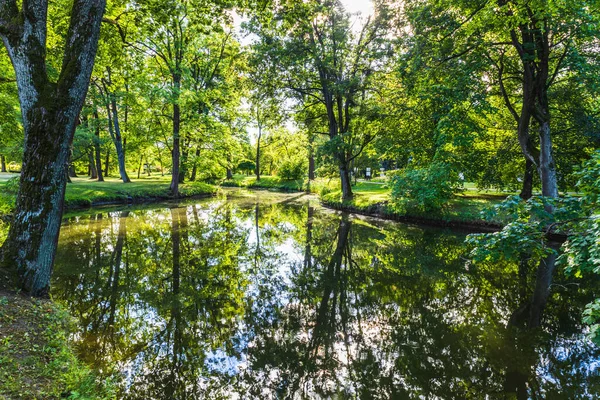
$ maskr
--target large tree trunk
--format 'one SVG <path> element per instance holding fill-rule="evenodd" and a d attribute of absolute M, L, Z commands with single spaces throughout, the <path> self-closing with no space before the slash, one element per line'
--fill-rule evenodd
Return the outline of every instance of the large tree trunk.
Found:
<path fill-rule="evenodd" d="M 349 169 L 347 164 L 342 164 L 339 168 L 341 180 L 342 197 L 342 201 L 347 201 L 353 199 L 353 194 L 351 186 L 351 182 L 349 173 Z"/>
<path fill-rule="evenodd" d="M 7 238 L 2 249 L 2 266 L 16 269 L 21 288 L 35 296 L 42 296 L 48 293 L 62 216 L 67 173 L 66 168 L 77 119 L 87 92 L 97 47 L 100 25 L 105 6 L 105 0 L 75 0 L 73 4 L 61 71 L 58 82 L 50 82 L 46 72 L 47 1 L 41 0 L 35 2 L 23 1 L 24 14 L 20 12 L 18 3 L 11 0 L 0 0 L 0 34 L 11 58 L 17 81 L 25 138 L 23 162 L 15 210 Z"/>
<path fill-rule="evenodd" d="M 4 155 L 0 155 L 0 160 L 1 172 L 7 172 L 6 163 L 6 159 Z"/>
<path fill-rule="evenodd" d="M 519 196 L 524 200 L 527 200 L 531 198 L 533 193 L 533 182 L 534 166 L 533 162 L 529 159 L 525 157 L 525 163 L 526 161 L 523 180 L 522 185 L 522 189 Z"/>
<path fill-rule="evenodd" d="M 526 158 L 536 165 L 540 177 L 543 197 L 558 198 L 558 187 L 554 160 L 552 152 L 552 145 L 550 127 L 550 110 L 548 101 L 549 65 L 551 47 L 547 26 L 532 13 L 529 22 L 519 25 L 520 40 L 516 30 L 511 30 L 511 40 L 521 59 L 523 70 L 522 82 L 523 94 L 522 108 L 519 123 L 519 143 Z M 533 328 L 538 327 L 541 322 L 542 313 L 547 301 L 556 261 L 556 254 L 550 254 L 538 264 L 536 286 L 530 304 L 528 327 Z M 531 138 L 528 131 L 531 118 L 535 119 L 539 126 L 540 149 L 536 154 L 532 150 Z M 554 208 L 549 204 L 545 209 L 552 214 Z M 536 30 L 530 27 L 537 26 Z"/>
<path fill-rule="evenodd" d="M 549 121 L 545 121 L 540 124 L 539 134 L 540 136 L 540 148 L 539 171 L 542 188 L 542 195 L 545 196 L 554 198 L 558 197 L 558 191 L 557 178 L 555 164 L 552 152 L 552 144 L 550 130 L 550 125 Z"/>
<path fill-rule="evenodd" d="M 94 150 L 95 156 L 95 162 L 97 174 L 97 178 L 99 182 L 103 182 L 104 180 L 102 169 L 101 160 L 100 136 L 100 131 L 99 118 L 97 110 L 94 110 L 95 126 Z"/>
<path fill-rule="evenodd" d="M 180 115 L 179 94 L 181 78 L 177 73 L 173 77 L 174 87 L 176 98 L 173 105 L 173 137 L 172 160 L 172 177 L 170 187 L 171 194 L 176 198 L 179 194 L 179 181 L 180 159 Z"/>

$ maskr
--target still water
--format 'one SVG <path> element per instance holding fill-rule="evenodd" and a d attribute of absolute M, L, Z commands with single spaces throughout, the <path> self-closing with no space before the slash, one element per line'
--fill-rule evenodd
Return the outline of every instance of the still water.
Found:
<path fill-rule="evenodd" d="M 599 293 L 597 283 L 566 279 L 558 271 L 544 315 L 543 328 L 532 332 L 518 327 L 511 318 L 530 296 L 536 278 L 533 268 L 524 276 L 513 264 L 472 265 L 465 260 L 464 233 L 414 226 L 340 214 L 321 208 L 315 200 L 303 195 L 246 194 L 232 198 L 96 211 L 66 218 L 62 228 L 53 285 L 53 297 L 63 301 L 80 322 L 75 339 L 80 355 L 101 373 L 117 375 L 122 399 L 151 399 L 238 398 L 242 399 L 307 398 L 459 399 L 559 399 L 600 398 L 600 351 L 585 338 L 585 327 L 580 323 L 583 306 Z"/>

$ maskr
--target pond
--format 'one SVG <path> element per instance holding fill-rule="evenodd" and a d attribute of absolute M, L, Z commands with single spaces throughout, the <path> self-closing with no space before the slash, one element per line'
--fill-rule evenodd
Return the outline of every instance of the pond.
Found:
<path fill-rule="evenodd" d="M 342 214 L 322 208 L 315 199 L 305 195 L 249 194 L 179 203 L 91 211 L 65 218 L 61 233 L 52 289 L 54 298 L 64 302 L 79 322 L 75 340 L 79 354 L 102 374 L 118 375 L 119 398 L 137 399 L 239 398 L 244 399 L 305 398 L 390 398 L 399 399 L 518 398 L 597 398 L 600 394 L 600 351 L 586 339 L 581 313 L 585 304 L 598 295 L 598 283 L 569 280 L 557 272 L 541 329 L 527 332 L 509 321 L 534 290 L 535 270 L 519 275 L 517 265 L 502 263 L 474 266 L 465 260 L 465 233 L 408 225 Z"/>

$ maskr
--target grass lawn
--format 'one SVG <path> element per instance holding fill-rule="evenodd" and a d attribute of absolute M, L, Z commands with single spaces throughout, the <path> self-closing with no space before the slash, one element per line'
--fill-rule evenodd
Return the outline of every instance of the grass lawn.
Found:
<path fill-rule="evenodd" d="M 114 178 L 105 178 L 105 182 L 99 182 L 85 178 L 72 178 L 73 183 L 67 184 L 67 189 L 65 197 L 65 203 L 67 208 L 83 206 L 88 206 L 93 203 L 130 200 L 141 201 L 145 199 L 164 198 L 169 198 L 169 194 L 170 176 L 162 177 L 149 177 L 132 180 L 132 182 L 124 185 L 121 180 Z M 179 186 L 180 193 L 182 197 L 188 197 L 197 195 L 210 194 L 216 193 L 217 187 L 203 182 L 187 182 Z"/>
<path fill-rule="evenodd" d="M 493 206 L 503 201 L 508 194 L 497 192 L 483 194 L 473 189 L 468 189 L 449 201 L 444 209 L 436 212 L 424 212 L 417 210 L 408 211 L 403 215 L 413 217 L 446 221 L 469 222 L 476 222 L 481 221 L 481 212 L 485 209 Z M 341 203 L 341 191 L 337 189 L 321 195 L 322 201 L 327 205 L 355 208 L 360 211 L 393 215 L 394 211 L 388 204 L 390 197 L 390 190 L 387 185 L 375 182 L 359 181 L 353 188 L 354 197 L 352 201 L 347 203 Z"/>
<path fill-rule="evenodd" d="M 90 206 L 94 203 L 128 201 L 141 201 L 159 198 L 169 198 L 170 176 L 157 176 L 138 179 L 124 185 L 121 180 L 113 177 L 105 178 L 104 182 L 82 178 L 72 178 L 72 183 L 68 183 L 65 198 L 66 209 Z M 190 182 L 179 185 L 181 197 L 186 197 L 216 193 L 218 187 L 202 182 Z M 10 213 L 14 205 L 14 193 L 9 193 L 5 188 L 6 182 L 0 182 L 0 214 Z"/>

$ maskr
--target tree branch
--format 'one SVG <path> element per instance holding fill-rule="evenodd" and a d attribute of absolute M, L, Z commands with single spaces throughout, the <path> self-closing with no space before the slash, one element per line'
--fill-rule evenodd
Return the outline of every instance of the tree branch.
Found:
<path fill-rule="evenodd" d="M 564 50 L 559 59 L 559 60 L 551 77 L 548 81 L 546 87 L 547 88 L 549 88 L 554 82 L 560 71 L 560 69 L 564 60 L 565 59 L 569 49 L 569 45 L 565 44 Z"/>

